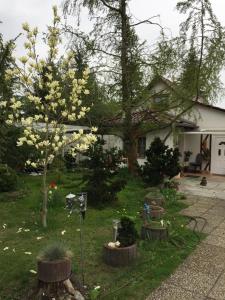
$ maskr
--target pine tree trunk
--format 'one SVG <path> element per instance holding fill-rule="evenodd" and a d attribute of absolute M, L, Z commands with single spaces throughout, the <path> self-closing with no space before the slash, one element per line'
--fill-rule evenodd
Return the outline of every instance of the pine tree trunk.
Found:
<path fill-rule="evenodd" d="M 127 15 L 127 5 L 126 0 L 120 0 L 121 22 L 122 31 L 121 48 L 121 58 L 122 80 L 122 105 L 124 113 L 125 113 L 124 128 L 125 149 L 128 160 L 128 167 L 129 171 L 133 174 L 137 174 L 137 152 L 135 136 L 132 132 L 132 98 L 130 86 L 131 81 L 129 69 L 129 60 L 128 56 L 130 45 L 130 30 L 129 19 Z"/>
<path fill-rule="evenodd" d="M 127 149 L 128 167 L 129 172 L 134 175 L 137 175 L 137 143 L 136 136 L 131 132 L 128 140 Z"/>
<path fill-rule="evenodd" d="M 47 226 L 47 208 L 48 196 L 48 192 L 47 181 L 46 183 L 47 179 L 47 166 L 44 167 L 43 180 L 43 198 L 41 214 L 41 221 L 44 228 L 48 227 Z"/>

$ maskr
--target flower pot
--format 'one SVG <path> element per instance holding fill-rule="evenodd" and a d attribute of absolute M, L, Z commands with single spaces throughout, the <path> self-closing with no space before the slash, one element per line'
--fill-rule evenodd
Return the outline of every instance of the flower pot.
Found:
<path fill-rule="evenodd" d="M 116 267 L 125 266 L 131 264 L 137 257 L 137 245 L 135 244 L 125 247 L 111 248 L 106 243 L 103 247 L 103 259 L 105 263 L 111 266 Z"/>
<path fill-rule="evenodd" d="M 143 225 L 141 229 L 141 238 L 145 240 L 167 240 L 168 238 L 168 228 L 166 227 L 153 227 L 150 225 Z"/>
<path fill-rule="evenodd" d="M 70 259 L 63 259 L 59 260 L 51 261 L 38 260 L 37 264 L 38 266 L 38 279 L 41 281 L 49 283 L 56 282 L 61 282 L 66 280 L 70 277 L 72 264 Z"/>

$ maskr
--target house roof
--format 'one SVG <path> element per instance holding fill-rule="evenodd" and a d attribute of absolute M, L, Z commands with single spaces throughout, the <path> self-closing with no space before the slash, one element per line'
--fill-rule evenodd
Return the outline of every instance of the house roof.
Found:
<path fill-rule="evenodd" d="M 168 86 L 169 87 L 173 89 L 175 85 L 175 83 L 174 83 L 170 80 L 162 76 L 156 76 L 150 83 L 148 87 L 149 87 L 150 90 L 156 83 L 161 81 L 162 82 Z M 216 110 L 223 112 L 225 112 L 225 108 L 220 108 L 222 107 L 215 106 L 211 104 L 203 103 L 205 102 L 195 101 L 193 99 L 193 103 L 194 102 L 198 105 L 203 106 L 201 107 L 205 107 Z"/>
<path fill-rule="evenodd" d="M 147 109 L 141 109 L 143 110 L 136 111 L 132 113 L 132 124 L 134 125 L 138 124 L 142 122 L 148 122 L 148 121 L 160 126 L 168 124 L 174 119 L 174 118 L 175 117 L 168 113 L 159 114 L 153 110 Z M 109 119 L 103 121 L 103 126 L 106 127 L 119 126 L 123 125 L 124 117 L 121 112 L 119 115 L 113 118 Z M 195 123 L 185 119 L 181 118 L 176 121 L 176 126 L 184 128 L 193 129 L 197 128 L 197 126 Z"/>

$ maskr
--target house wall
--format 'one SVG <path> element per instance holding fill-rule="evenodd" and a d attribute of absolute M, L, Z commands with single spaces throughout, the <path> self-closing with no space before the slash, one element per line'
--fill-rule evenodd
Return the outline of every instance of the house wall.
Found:
<path fill-rule="evenodd" d="M 104 135 L 102 136 L 106 143 L 104 146 L 104 149 L 110 149 L 114 147 L 116 147 L 121 150 L 123 150 L 123 141 L 121 137 L 113 135 Z"/>
<path fill-rule="evenodd" d="M 117 148 L 122 150 L 123 148 L 123 142 L 122 138 L 114 135 L 103 135 L 103 139 L 104 139 L 106 143 L 104 147 L 106 148 L 104 149 L 110 149 L 114 147 L 118 147 Z M 155 137 L 159 137 L 163 140 L 167 135 L 169 131 L 170 130 L 165 129 L 163 130 L 162 130 L 151 132 L 146 134 L 146 151 L 150 146 Z M 173 135 L 170 135 L 167 140 L 166 143 L 169 147 L 173 147 Z M 138 158 L 138 163 L 139 165 L 143 165 L 146 161 L 146 159 L 144 158 Z"/>
<path fill-rule="evenodd" d="M 225 130 L 225 112 L 208 107 L 205 107 L 201 105 L 197 104 L 196 104 L 191 113 L 189 117 L 190 120 L 196 122 L 200 130 L 202 129 L 211 130 L 217 129 L 218 130 Z"/>

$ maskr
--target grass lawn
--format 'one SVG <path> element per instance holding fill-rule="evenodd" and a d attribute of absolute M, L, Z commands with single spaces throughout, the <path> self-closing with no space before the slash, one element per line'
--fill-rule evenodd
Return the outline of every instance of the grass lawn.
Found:
<path fill-rule="evenodd" d="M 103 244 L 111 240 L 112 232 L 112 220 L 124 214 L 136 217 L 138 231 L 142 223 L 138 214 L 143 205 L 143 199 L 146 192 L 145 188 L 141 181 L 134 179 L 130 179 L 126 187 L 119 195 L 119 200 L 114 206 L 102 210 L 98 210 L 88 207 L 84 228 L 85 283 L 91 289 L 96 285 L 101 285 L 100 299 L 135 299 L 142 300 L 170 274 L 198 244 L 199 240 L 196 235 L 184 227 L 186 219 L 178 214 L 179 210 L 186 206 L 182 203 L 178 203 L 167 205 L 167 212 L 165 219 L 171 221 L 169 242 L 148 242 L 138 241 L 139 256 L 136 262 L 131 266 L 123 268 L 114 268 L 104 265 L 101 256 Z M 67 211 L 60 207 L 49 209 L 48 222 L 48 228 L 44 229 L 39 225 L 40 189 L 41 177 L 20 176 L 20 187 L 24 192 L 24 196 L 20 197 L 14 201 L 10 201 L 0 194 L 0 300 L 26 299 L 26 293 L 36 283 L 36 275 L 31 273 L 30 270 L 36 270 L 36 256 L 43 247 L 53 241 L 62 241 L 74 252 L 73 263 L 73 270 L 80 277 L 79 231 L 79 219 L 78 215 L 67 216 Z M 79 180 L 80 175 L 69 173 L 64 175 L 58 187 L 65 195 L 70 192 L 82 191 L 82 187 Z M 53 180 L 58 181 L 55 175 L 51 174 L 49 181 Z M 61 234 L 62 230 L 66 230 L 65 235 Z M 19 228 L 23 228 L 21 232 L 17 233 Z M 37 237 L 43 237 L 40 241 Z M 32 254 L 24 254 L 28 251 Z"/>

